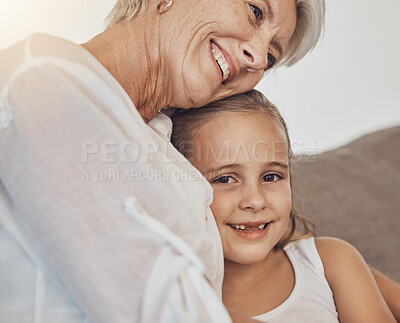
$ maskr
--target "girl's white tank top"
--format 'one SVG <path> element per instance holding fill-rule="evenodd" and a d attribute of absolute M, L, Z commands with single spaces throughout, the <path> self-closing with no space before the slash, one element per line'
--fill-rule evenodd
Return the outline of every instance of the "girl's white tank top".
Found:
<path fill-rule="evenodd" d="M 318 323 L 322 322 L 327 323 L 339 322 L 338 315 L 335 304 L 332 291 L 325 277 L 323 264 L 320 258 L 316 247 L 314 238 L 298 240 L 289 244 L 284 249 L 293 267 L 295 275 L 295 285 L 293 290 L 289 297 L 280 305 L 274 309 L 266 313 L 253 317 L 261 322 L 275 323 L 286 323 L 295 322 Z"/>

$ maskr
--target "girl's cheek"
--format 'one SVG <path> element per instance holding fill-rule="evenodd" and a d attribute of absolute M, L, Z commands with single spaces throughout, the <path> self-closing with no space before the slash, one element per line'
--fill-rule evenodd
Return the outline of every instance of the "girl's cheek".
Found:
<path fill-rule="evenodd" d="M 230 199 L 223 195 L 214 192 L 214 198 L 213 202 L 210 207 L 211 207 L 212 212 L 217 222 L 218 223 L 222 223 L 226 221 L 229 216 L 228 212 L 229 212 L 230 207 L 229 206 L 229 201 Z"/>

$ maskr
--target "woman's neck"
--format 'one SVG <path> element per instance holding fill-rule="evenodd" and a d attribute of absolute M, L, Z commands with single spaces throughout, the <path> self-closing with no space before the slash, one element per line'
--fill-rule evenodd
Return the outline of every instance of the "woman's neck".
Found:
<path fill-rule="evenodd" d="M 109 71 L 125 90 L 131 99 L 144 120 L 149 120 L 154 117 L 157 111 L 168 105 L 168 94 L 165 87 L 166 72 L 162 70 L 161 63 L 159 41 L 156 25 L 157 21 L 157 17 L 147 18 L 145 12 L 129 22 L 122 22 L 106 30 L 92 39 L 88 42 L 82 45 L 88 51 Z M 151 26 L 146 23 L 151 21 Z"/>

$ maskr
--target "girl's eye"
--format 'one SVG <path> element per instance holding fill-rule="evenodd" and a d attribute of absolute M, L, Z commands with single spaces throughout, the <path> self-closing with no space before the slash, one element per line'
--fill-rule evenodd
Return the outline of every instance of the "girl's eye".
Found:
<path fill-rule="evenodd" d="M 251 8 L 255 17 L 257 20 L 261 20 L 263 18 L 263 14 L 261 9 L 258 7 L 254 5 L 250 5 Z"/>
<path fill-rule="evenodd" d="M 273 68 L 277 64 L 277 60 L 272 54 L 268 53 L 268 64 L 266 70 Z"/>
<path fill-rule="evenodd" d="M 212 183 L 226 184 L 232 182 L 232 180 L 233 180 L 231 176 L 222 176 L 218 178 L 213 180 Z"/>
<path fill-rule="evenodd" d="M 279 180 L 283 178 L 280 175 L 276 174 L 267 174 L 263 176 L 263 181 L 268 182 L 274 182 Z"/>

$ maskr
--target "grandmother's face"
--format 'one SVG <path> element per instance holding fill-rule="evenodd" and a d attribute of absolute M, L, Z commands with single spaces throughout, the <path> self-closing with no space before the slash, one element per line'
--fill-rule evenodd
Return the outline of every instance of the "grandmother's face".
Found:
<path fill-rule="evenodd" d="M 260 81 L 266 69 L 271 68 L 276 60 L 279 60 L 294 31 L 296 24 L 296 11 L 294 0 L 175 0 L 175 4 L 167 14 L 168 18 L 164 20 L 164 27 L 171 32 L 165 36 L 162 45 L 163 57 L 167 57 L 166 65 L 168 70 L 169 85 L 173 85 L 171 100 L 171 105 L 184 108 L 195 107 L 200 107 L 210 102 L 238 93 L 250 90 Z M 161 29 L 161 34 L 166 32 Z"/>

